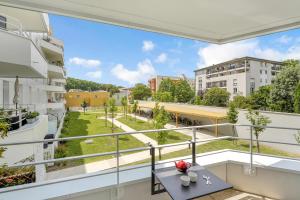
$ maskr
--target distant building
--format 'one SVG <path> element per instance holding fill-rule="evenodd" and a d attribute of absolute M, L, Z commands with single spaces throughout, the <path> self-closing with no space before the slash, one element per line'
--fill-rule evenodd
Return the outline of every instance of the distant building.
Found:
<path fill-rule="evenodd" d="M 186 80 L 189 84 L 193 90 L 195 87 L 195 81 L 196 80 L 192 79 L 187 78 L 184 74 L 180 76 L 160 76 L 158 75 L 154 77 L 149 80 L 148 81 L 149 86 L 152 92 L 152 93 L 157 92 L 162 81 L 162 80 L 170 78 L 169 79 L 175 82 L 181 80 Z"/>
<path fill-rule="evenodd" d="M 251 57 L 242 57 L 225 62 L 203 68 L 195 70 L 196 90 L 195 89 L 196 95 L 201 95 L 206 90 L 213 87 L 217 87 L 226 89 L 227 91 L 231 93 L 231 98 L 237 95 L 245 96 L 249 95 L 260 87 L 271 84 L 275 76 L 280 70 L 283 63 L 275 61 L 268 60 Z"/>
<path fill-rule="evenodd" d="M 113 96 L 112 96 L 116 101 L 116 105 L 119 105 L 117 106 L 121 105 L 121 101 L 123 97 L 127 97 L 127 99 L 129 94 L 128 92 L 130 91 L 126 90 L 120 89 L 120 92 L 113 94 Z"/>
<path fill-rule="evenodd" d="M 105 102 L 109 99 L 110 95 L 110 93 L 109 92 L 100 90 L 101 91 L 92 91 L 92 92 L 76 90 L 71 90 L 65 94 L 66 104 L 66 105 L 68 108 L 75 107 L 81 107 L 81 105 L 85 100 L 87 102 L 89 107 L 98 107 L 103 106 Z"/>

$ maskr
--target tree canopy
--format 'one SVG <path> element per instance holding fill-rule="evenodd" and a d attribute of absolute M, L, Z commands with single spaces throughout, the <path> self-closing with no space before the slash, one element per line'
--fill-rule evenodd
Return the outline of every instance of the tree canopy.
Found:
<path fill-rule="evenodd" d="M 109 92 L 113 94 L 119 92 L 119 87 L 116 86 L 112 84 L 102 84 L 91 81 L 84 80 L 68 77 L 67 80 L 66 86 L 66 90 L 68 91 L 71 89 L 77 89 L 85 91 L 91 91 L 104 90 Z"/>
<path fill-rule="evenodd" d="M 132 90 L 132 95 L 134 100 L 145 100 L 150 97 L 151 97 L 151 89 L 145 85 L 141 83 L 137 83 L 139 84 L 136 84 Z"/>
<path fill-rule="evenodd" d="M 258 88 L 258 90 L 253 93 L 250 98 L 251 103 L 251 107 L 254 109 L 265 110 L 267 110 L 269 106 L 270 97 L 271 85 L 265 85 L 267 86 L 262 86 Z"/>
<path fill-rule="evenodd" d="M 180 102 L 185 103 L 190 101 L 194 96 L 194 92 L 187 81 L 185 80 L 180 80 L 175 84 L 174 99 L 178 102 Z"/>
<path fill-rule="evenodd" d="M 300 113 L 300 82 L 299 82 L 296 88 L 294 96 L 294 112 L 296 113 Z"/>
<path fill-rule="evenodd" d="M 270 92 L 270 106 L 272 110 L 283 112 L 293 112 L 294 110 L 294 92 L 299 81 L 300 66 L 299 63 L 294 62 L 290 61 L 290 63 L 286 64 L 276 77 L 273 85 Z"/>
<path fill-rule="evenodd" d="M 204 95 L 203 100 L 205 104 L 205 105 L 222 106 L 226 106 L 228 103 L 229 98 L 230 94 L 230 93 L 225 90 L 221 88 L 214 87 L 207 90 Z"/>

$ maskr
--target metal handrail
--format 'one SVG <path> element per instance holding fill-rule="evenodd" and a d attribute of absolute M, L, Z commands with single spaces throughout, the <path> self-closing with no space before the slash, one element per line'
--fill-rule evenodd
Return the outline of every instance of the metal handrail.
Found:
<path fill-rule="evenodd" d="M 189 145 L 193 143 L 200 143 L 219 140 L 232 139 L 237 139 L 246 140 L 250 141 L 249 151 L 250 155 L 250 169 L 249 173 L 253 173 L 253 151 L 252 147 L 253 141 L 258 141 L 268 143 L 272 143 L 288 145 L 295 145 L 299 146 L 300 144 L 281 142 L 263 140 L 259 140 L 253 139 L 252 129 L 255 127 L 272 128 L 284 129 L 291 130 L 300 130 L 300 128 L 279 127 L 275 126 L 261 126 L 238 124 L 225 123 L 221 124 L 217 124 L 196 126 L 162 129 L 147 130 L 139 131 L 125 132 L 110 134 L 99 134 L 87 136 L 79 136 L 53 139 L 39 140 L 20 142 L 2 143 L 0 146 L 7 146 L 29 144 L 33 144 L 63 141 L 67 141 L 71 140 L 92 138 L 112 136 L 116 137 L 116 151 L 106 152 L 100 153 L 75 156 L 63 158 L 30 162 L 22 163 L 21 164 L 9 165 L 9 167 L 20 167 L 45 164 L 50 163 L 66 161 L 82 159 L 87 158 L 104 156 L 109 155 L 115 155 L 117 163 L 116 167 L 117 179 L 117 186 L 120 182 L 119 179 L 120 167 L 119 159 L 121 153 L 127 153 L 137 151 L 149 150 L 151 147 L 156 149 L 160 148 L 164 148 L 182 145 Z M 119 136 L 126 135 L 146 133 L 155 132 L 175 130 L 182 130 L 185 129 L 193 129 L 193 135 L 192 140 L 177 143 L 162 145 L 134 148 L 123 150 L 119 150 Z M 250 127 L 250 139 L 246 138 L 241 138 L 232 136 L 228 136 L 206 139 L 200 140 L 196 138 L 196 129 L 201 128 L 228 126 L 241 126 Z"/>

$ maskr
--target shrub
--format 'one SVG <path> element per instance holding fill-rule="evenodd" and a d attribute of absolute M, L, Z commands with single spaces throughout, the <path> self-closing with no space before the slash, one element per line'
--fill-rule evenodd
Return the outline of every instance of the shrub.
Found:
<path fill-rule="evenodd" d="M 245 109 L 251 107 L 250 100 L 248 97 L 237 95 L 239 96 L 236 96 L 234 97 L 232 102 L 231 103 L 237 108 Z"/>
<path fill-rule="evenodd" d="M 60 158 L 64 158 L 67 157 L 67 149 L 65 145 L 60 145 L 55 149 L 54 158 L 56 159 Z M 63 161 L 57 164 L 60 165 L 65 166 L 67 162 L 68 161 Z"/>
<path fill-rule="evenodd" d="M 229 98 L 230 94 L 230 93 L 223 89 L 214 87 L 215 88 L 208 89 L 205 93 L 203 98 L 205 105 L 223 106 L 226 106 L 228 103 Z"/>
<path fill-rule="evenodd" d="M 26 114 L 26 119 L 32 119 L 37 117 L 38 115 L 39 117 L 39 113 L 37 112 L 30 112 Z"/>

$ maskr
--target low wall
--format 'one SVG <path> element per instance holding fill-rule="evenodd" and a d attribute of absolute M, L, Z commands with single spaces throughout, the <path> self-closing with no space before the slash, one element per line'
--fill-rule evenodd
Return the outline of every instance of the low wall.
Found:
<path fill-rule="evenodd" d="M 38 120 L 32 124 L 26 124 L 28 125 L 22 127 L 20 130 L 12 131 L 8 133 L 8 137 L 1 139 L 1 143 L 17 142 L 32 141 L 30 140 L 44 139 L 44 136 L 47 134 L 48 130 L 48 116 L 46 115 L 40 115 Z M 8 146 L 6 150 L 3 154 L 3 158 L 0 159 L 0 163 L 3 164 L 12 164 L 29 157 L 33 155 L 37 150 L 38 152 L 36 145 L 30 144 L 26 144 L 28 145 L 20 145 Z"/>

